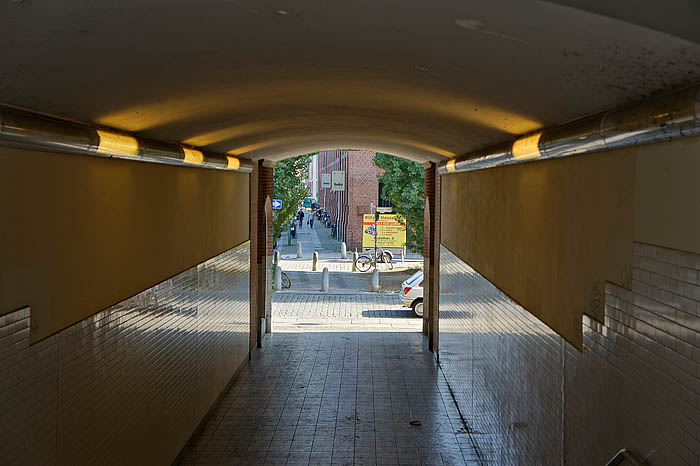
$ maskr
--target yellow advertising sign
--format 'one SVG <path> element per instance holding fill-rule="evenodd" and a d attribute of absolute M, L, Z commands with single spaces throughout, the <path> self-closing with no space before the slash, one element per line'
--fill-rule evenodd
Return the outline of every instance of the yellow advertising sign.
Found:
<path fill-rule="evenodd" d="M 406 241 L 406 225 L 399 221 L 396 214 L 380 214 L 377 224 L 378 235 L 377 238 L 377 246 L 387 248 L 404 248 Z M 373 248 L 375 245 L 374 239 L 375 229 L 375 222 L 373 214 L 364 214 L 363 219 L 363 248 Z"/>

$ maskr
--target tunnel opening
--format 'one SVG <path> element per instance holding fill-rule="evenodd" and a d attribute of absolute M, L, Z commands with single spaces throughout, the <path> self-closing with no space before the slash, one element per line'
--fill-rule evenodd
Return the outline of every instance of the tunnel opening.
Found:
<path fill-rule="evenodd" d="M 273 331 L 422 331 L 424 208 L 424 170 L 420 164 L 389 155 L 365 150 L 332 150 L 310 154 L 305 158 L 303 170 L 298 170 L 294 157 L 278 163 L 275 168 L 273 197 L 278 197 L 278 208 L 274 210 L 273 288 L 271 322 Z M 291 200 L 290 179 L 302 176 L 296 183 L 305 187 Z M 290 202 L 297 204 L 291 209 L 284 210 L 284 205 Z"/>

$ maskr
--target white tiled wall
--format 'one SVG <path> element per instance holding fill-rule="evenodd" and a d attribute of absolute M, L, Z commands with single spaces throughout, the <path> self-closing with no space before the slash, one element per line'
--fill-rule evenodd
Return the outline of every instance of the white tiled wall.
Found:
<path fill-rule="evenodd" d="M 171 463 L 238 367 L 247 359 L 249 335 L 249 247 L 248 243 L 209 260 L 31 346 L 28 342 L 31 312 L 27 309 L 0 316 L 0 465 L 167 465 Z"/>
<path fill-rule="evenodd" d="M 609 283 L 606 288 L 606 317 L 604 325 L 587 318 L 583 323 L 585 352 L 579 352 L 533 316 L 500 292 L 485 279 L 443 247 L 441 251 L 440 361 L 486 465 L 603 465 L 619 448 L 628 448 L 651 465 L 699 465 L 700 461 L 700 256 L 637 243 L 630 290 Z"/>

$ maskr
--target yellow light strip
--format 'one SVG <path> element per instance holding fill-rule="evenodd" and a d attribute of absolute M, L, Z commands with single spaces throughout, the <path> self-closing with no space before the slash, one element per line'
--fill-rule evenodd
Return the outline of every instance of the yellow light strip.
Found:
<path fill-rule="evenodd" d="M 185 156 L 184 161 L 186 163 L 196 165 L 202 164 L 204 161 L 204 154 L 200 151 L 195 149 L 191 149 L 183 147 L 183 151 Z"/>
<path fill-rule="evenodd" d="M 513 157 L 517 160 L 525 160 L 540 157 L 541 153 L 539 149 L 539 143 L 542 133 L 538 132 L 518 139 L 513 143 L 512 152 Z"/>
<path fill-rule="evenodd" d="M 240 161 L 238 158 L 231 156 L 227 156 L 227 168 L 232 169 L 239 169 L 240 167 Z"/>
<path fill-rule="evenodd" d="M 446 164 L 446 168 L 447 172 L 454 172 L 456 171 L 455 164 L 455 160 L 449 160 Z"/>
<path fill-rule="evenodd" d="M 99 130 L 97 130 L 99 141 L 97 152 L 102 154 L 128 156 L 139 156 L 139 145 L 137 140 L 130 136 L 110 132 Z"/>

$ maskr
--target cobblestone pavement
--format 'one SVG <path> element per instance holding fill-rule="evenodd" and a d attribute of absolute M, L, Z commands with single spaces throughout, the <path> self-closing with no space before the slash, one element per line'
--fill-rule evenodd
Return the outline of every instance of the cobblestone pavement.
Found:
<path fill-rule="evenodd" d="M 180 466 L 207 465 L 317 465 L 322 466 L 345 465 L 372 466 L 417 465 L 479 465 L 479 458 L 452 398 L 448 387 L 420 333 L 329 333 L 306 332 L 302 333 L 275 333 L 265 338 L 263 348 L 253 352 L 251 363 L 245 367 L 206 423 L 184 452 Z"/>
<path fill-rule="evenodd" d="M 422 328 L 422 319 L 415 317 L 411 309 L 402 307 L 396 294 L 385 295 L 374 293 L 346 294 L 296 293 L 283 292 L 285 293 L 273 293 L 272 310 L 272 332 L 297 332 L 301 331 L 316 332 L 336 331 L 341 332 L 420 332 Z"/>

